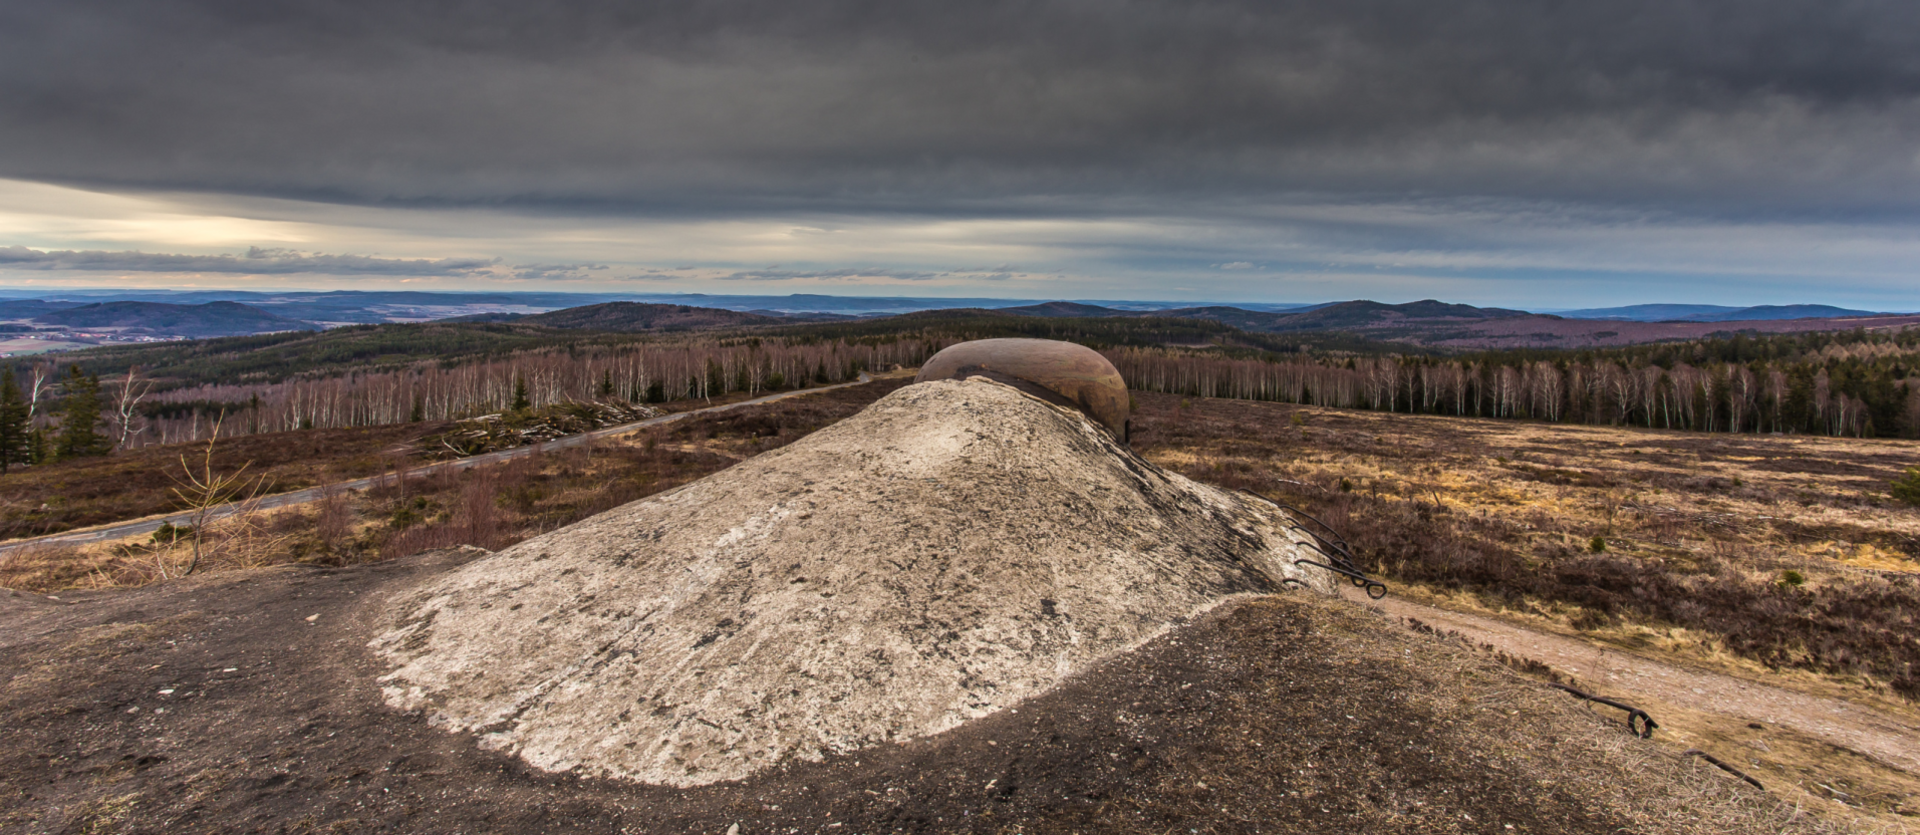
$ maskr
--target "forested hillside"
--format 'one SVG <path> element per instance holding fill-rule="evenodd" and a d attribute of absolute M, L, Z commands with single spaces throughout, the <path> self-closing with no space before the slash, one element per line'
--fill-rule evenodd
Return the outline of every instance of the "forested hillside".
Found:
<path fill-rule="evenodd" d="M 1920 437 L 1920 328 L 1891 333 L 1858 331 L 1727 338 L 1587 352 L 1505 351 L 1462 356 L 1406 355 L 1337 358 L 1306 356 L 1237 359 L 1192 352 L 1128 349 L 1108 352 L 1133 388 L 1192 395 L 1279 401 L 1345 408 L 1708 431 L 1807 433 L 1864 437 Z"/>
<path fill-rule="evenodd" d="M 1920 437 L 1920 329 L 1752 335 L 1589 351 L 1517 350 L 1450 355 L 1334 334 L 1253 334 L 1211 320 L 1156 317 L 1046 317 L 979 310 L 954 310 L 836 323 L 668 335 L 565 331 L 523 324 L 384 325 L 87 351 L 15 367 L 35 425 L 50 433 L 61 424 L 67 366 L 77 365 L 103 379 L 101 431 L 122 448 L 197 439 L 224 413 L 228 432 L 357 427 L 465 417 L 503 410 L 523 388 L 533 405 L 600 398 L 653 402 L 759 392 L 852 379 L 863 369 L 916 365 L 944 346 L 970 339 L 1017 336 L 1068 340 L 1092 346 L 1110 357 L 1136 390 L 1388 411 L 1710 431 L 1810 433 L 1862 437 Z"/>

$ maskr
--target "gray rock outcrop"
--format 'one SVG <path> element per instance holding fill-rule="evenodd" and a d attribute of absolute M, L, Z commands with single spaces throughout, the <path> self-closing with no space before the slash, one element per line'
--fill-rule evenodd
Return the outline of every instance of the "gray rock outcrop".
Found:
<path fill-rule="evenodd" d="M 675 491 L 624 506 L 476 561 L 394 602 L 392 628 L 372 644 L 393 666 L 382 680 L 389 705 L 426 712 L 438 726 L 468 732 L 539 767 L 684 787 L 741 778 L 791 758 L 810 759 L 933 734 L 1008 708 L 1235 595 L 1279 591 L 1287 578 L 1330 592 L 1327 574 L 1292 562 L 1313 555 L 1286 533 L 1286 518 L 1273 507 L 1162 471 L 1132 454 L 1083 415 L 979 378 L 915 384 L 824 430 Z"/>

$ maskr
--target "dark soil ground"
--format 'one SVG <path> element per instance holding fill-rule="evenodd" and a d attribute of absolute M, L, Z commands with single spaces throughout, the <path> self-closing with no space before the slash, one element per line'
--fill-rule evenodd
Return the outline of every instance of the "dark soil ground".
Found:
<path fill-rule="evenodd" d="M 1626 734 L 1618 724 L 1449 642 L 1411 632 L 1349 603 L 1291 595 L 1234 601 L 1031 702 L 941 735 L 700 789 L 665 789 L 539 773 L 383 704 L 368 641 L 386 626 L 385 601 L 479 552 L 442 551 L 349 568 L 289 566 L 52 598 L 0 592 L 0 728 L 0 827 L 11 832 L 893 832 L 1640 832 L 1815 831 L 1818 821 L 1789 822 L 1786 810 L 1740 783 Z"/>

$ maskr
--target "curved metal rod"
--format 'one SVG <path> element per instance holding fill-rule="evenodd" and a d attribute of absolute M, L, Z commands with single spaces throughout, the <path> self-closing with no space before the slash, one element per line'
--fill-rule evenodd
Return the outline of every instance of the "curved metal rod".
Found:
<path fill-rule="evenodd" d="M 1238 492 L 1269 504 L 1288 512 L 1311 521 L 1322 528 L 1334 538 L 1329 542 L 1341 550 L 1347 550 L 1350 546 L 1335 528 L 1309 513 L 1289 504 L 1273 500 L 1247 490 L 1235 488 Z M 1302 528 L 1302 531 L 1317 538 L 1324 539 L 1321 535 Z"/>
<path fill-rule="evenodd" d="M 1322 555 L 1337 566 L 1351 578 L 1355 575 L 1365 575 L 1363 571 L 1349 559 L 1336 552 L 1330 552 L 1313 542 L 1299 542 L 1299 544 L 1309 548 Z M 1360 580 L 1355 580 L 1355 586 L 1364 585 Z"/>
<path fill-rule="evenodd" d="M 1700 758 L 1728 773 L 1741 779 L 1761 791 L 1765 791 L 1765 787 L 1754 778 L 1712 755 L 1698 749 L 1690 749 L 1683 752 L 1683 756 L 1695 756 Z"/>
<path fill-rule="evenodd" d="M 1320 563 L 1310 560 L 1301 559 L 1293 561 L 1296 566 L 1304 564 L 1314 566 L 1343 576 L 1353 581 L 1356 586 L 1364 588 L 1367 595 L 1370 599 L 1381 599 L 1387 594 L 1387 587 L 1384 583 L 1366 576 L 1358 572 L 1348 570 L 1337 566 Z"/>
<path fill-rule="evenodd" d="M 1593 696 L 1570 686 L 1549 682 L 1548 686 L 1559 689 L 1585 701 L 1595 702 L 1628 712 L 1627 725 L 1630 733 L 1644 739 L 1649 739 L 1658 725 L 1644 710 L 1604 697 Z"/>
<path fill-rule="evenodd" d="M 1339 542 L 1330 539 L 1312 530 L 1290 521 L 1286 525 L 1287 529 L 1301 532 L 1338 553 L 1342 559 L 1351 560 L 1351 553 L 1346 546 Z"/>
<path fill-rule="evenodd" d="M 1350 546 L 1338 532 L 1335 528 L 1309 513 L 1289 504 L 1270 500 L 1267 501 L 1282 509 L 1311 521 L 1325 530 L 1332 536 L 1342 550 L 1347 550 Z"/>

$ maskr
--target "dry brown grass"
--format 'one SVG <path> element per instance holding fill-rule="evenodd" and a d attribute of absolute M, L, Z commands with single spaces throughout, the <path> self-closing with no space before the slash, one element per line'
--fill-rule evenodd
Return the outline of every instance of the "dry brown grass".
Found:
<path fill-rule="evenodd" d="M 1655 657 L 1914 715 L 1920 608 L 1920 511 L 1887 499 L 1886 483 L 1920 456 L 1920 445 L 1910 441 L 1720 435 L 1384 414 L 1142 394 L 1135 422 L 1135 447 L 1154 462 L 1200 479 L 1261 493 L 1321 516 L 1344 531 L 1364 563 L 1393 581 L 1394 593 L 1447 608 L 1481 613 Z M 1809 808 L 1846 805 L 1859 831 L 1905 831 L 1920 809 L 1920 776 L 1775 726 L 1756 729 L 1686 705 L 1646 702 L 1662 723 L 1661 739 L 1717 752 Z"/>
<path fill-rule="evenodd" d="M 206 449 L 204 442 L 148 447 L 103 457 L 79 459 L 16 470 L 0 477 L 0 539 L 30 537 L 168 512 L 179 509 L 171 490 L 182 475 L 181 456 L 196 464 Z M 395 455 L 405 455 L 413 439 L 444 429 L 446 424 L 419 423 L 359 429 L 313 430 L 222 437 L 210 462 L 218 472 L 233 472 L 247 465 L 247 475 L 261 478 L 276 492 L 369 476 L 388 466 Z"/>
<path fill-rule="evenodd" d="M 1914 650 L 1920 511 L 1887 501 L 1884 484 L 1920 456 L 1920 443 L 1819 438 L 1726 436 L 1380 414 L 1141 394 L 1134 446 L 1151 460 L 1194 477 L 1292 502 L 1342 527 L 1369 564 L 1394 580 L 1396 593 L 1738 675 L 1903 710 L 1899 664 Z M 391 480 L 375 489 L 261 516 L 255 542 L 281 537 L 270 556 L 249 561 L 238 547 L 214 571 L 270 562 L 352 563 L 453 544 L 500 547 L 713 472 L 838 420 L 904 383 L 897 379 L 679 423 L 591 448 L 539 455 L 488 470 Z M 1914 812 L 1915 776 L 1779 728 L 1748 729 L 1679 705 L 1653 703 L 1665 740 L 1711 750 L 1808 803 L 1841 797 L 1862 810 L 1862 831 L 1896 824 Z M 28 550 L 0 557 L 0 586 L 42 590 L 144 582 L 139 553 L 97 547 L 81 551 Z M 1779 584 L 1788 569 L 1807 578 L 1799 588 Z M 1594 535 L 1607 540 L 1604 554 L 1588 549 Z"/>
<path fill-rule="evenodd" d="M 390 469 L 374 487 L 365 491 L 331 493 L 309 505 L 240 514 L 210 525 L 202 571 L 223 571 L 294 562 L 348 565 L 463 544 L 497 549 L 716 472 L 756 453 L 787 444 L 852 413 L 910 381 L 910 375 L 718 414 L 700 416 L 591 445 L 530 455 L 489 467 L 418 474 L 389 458 Z M 71 588 L 131 587 L 177 577 L 183 572 L 191 542 L 161 543 L 142 538 L 84 547 L 27 546 L 0 555 L 0 587 L 47 592 Z M 223 450 L 219 460 L 233 463 Z"/>
<path fill-rule="evenodd" d="M 1140 395 L 1135 446 L 1155 462 L 1199 478 L 1262 493 L 1303 508 L 1344 529 L 1369 567 L 1435 595 L 1471 597 L 1478 605 L 1666 651 L 1735 657 L 1769 669 L 1805 669 L 1864 690 L 1920 697 L 1920 646 L 1912 638 L 1920 595 L 1920 511 L 1887 499 L 1885 484 L 1920 455 L 1920 444 L 1909 441 L 1706 434 L 1352 412 L 1259 403 Z"/>

